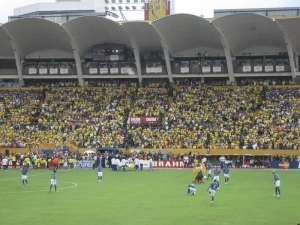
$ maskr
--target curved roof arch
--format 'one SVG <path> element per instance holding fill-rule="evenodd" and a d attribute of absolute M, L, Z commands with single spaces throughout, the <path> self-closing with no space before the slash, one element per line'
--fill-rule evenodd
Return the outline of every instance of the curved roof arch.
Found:
<path fill-rule="evenodd" d="M 12 46 L 9 39 L 8 35 L 4 29 L 0 26 L 0 55 L 0 59 L 3 58 L 14 58 L 14 54 Z"/>
<path fill-rule="evenodd" d="M 206 47 L 212 49 L 218 49 L 224 51 L 222 43 L 218 32 L 214 26 L 207 20 L 203 18 L 194 15 L 184 14 L 177 14 L 162 18 L 152 23 L 164 37 L 167 43 L 170 52 L 173 55 L 184 51 L 201 47 Z"/>
<path fill-rule="evenodd" d="M 225 36 L 231 48 L 232 53 L 235 55 L 243 53 L 257 53 L 252 51 L 262 51 L 259 53 L 271 51 L 278 52 L 287 51 L 283 33 L 279 26 L 271 19 L 266 17 L 251 13 L 240 13 L 238 14 L 234 14 L 222 17 L 215 20 L 212 22 L 216 25 L 221 29 Z"/>
<path fill-rule="evenodd" d="M 126 22 L 122 24 L 127 31 L 132 34 L 139 47 L 140 52 L 144 54 L 148 54 L 152 51 L 158 50 L 158 49 L 162 50 L 162 47 L 159 38 L 160 38 L 155 29 L 147 22 L 140 21 L 136 22 Z"/>
<path fill-rule="evenodd" d="M 300 34 L 299 30 L 300 24 L 300 19 L 298 18 L 289 18 L 287 19 L 280 19 L 276 20 L 281 26 L 284 30 L 286 34 L 291 42 L 293 48 L 299 55 L 300 53 Z"/>
<path fill-rule="evenodd" d="M 92 52 L 92 46 L 98 44 L 108 43 L 119 44 L 124 44 L 130 49 L 132 48 L 129 37 L 123 27 L 120 23 L 105 18 L 93 16 L 86 16 L 84 17 L 80 17 L 76 18 L 64 23 L 63 25 L 65 28 L 74 39 L 78 46 L 80 54 L 83 57 Z"/>
<path fill-rule="evenodd" d="M 20 19 L 7 23 L 3 25 L 8 32 L 14 40 L 19 50 L 23 57 L 31 53 L 37 52 L 41 52 L 45 51 L 50 50 L 57 50 L 61 52 L 68 52 L 73 53 L 69 38 L 69 37 L 63 28 L 58 24 L 44 19 L 32 18 L 26 18 L 24 19 Z M 45 52 L 45 58 L 48 54 Z"/>

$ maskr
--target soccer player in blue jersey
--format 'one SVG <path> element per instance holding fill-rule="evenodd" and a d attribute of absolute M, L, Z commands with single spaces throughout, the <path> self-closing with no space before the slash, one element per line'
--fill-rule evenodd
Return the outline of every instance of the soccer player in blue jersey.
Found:
<path fill-rule="evenodd" d="M 211 174 L 211 163 L 209 162 L 208 161 L 206 165 L 207 173 L 207 178 L 208 180 L 210 176 L 212 180 L 213 178 Z"/>
<path fill-rule="evenodd" d="M 229 168 L 225 163 L 225 166 L 223 170 L 223 172 L 225 179 L 225 184 L 228 184 L 229 180 Z"/>
<path fill-rule="evenodd" d="M 188 187 L 187 193 L 189 194 L 196 195 L 196 186 L 193 184 L 189 184 Z"/>
<path fill-rule="evenodd" d="M 97 168 L 98 174 L 98 182 L 101 182 L 102 180 L 103 173 L 102 172 L 102 168 L 101 159 L 100 162 Z"/>
<path fill-rule="evenodd" d="M 28 168 L 25 166 L 23 166 L 21 171 L 22 175 L 22 180 L 23 186 L 28 186 L 27 176 Z"/>
<path fill-rule="evenodd" d="M 273 196 L 281 197 L 279 196 L 281 196 L 280 185 L 280 181 L 279 176 L 275 171 L 274 169 L 272 172 L 273 173 L 273 177 L 272 181 L 274 181 L 275 187 L 275 194 Z"/>
<path fill-rule="evenodd" d="M 214 198 L 216 191 L 218 188 L 218 184 L 217 180 L 214 179 L 213 181 L 209 186 L 207 190 L 209 191 L 209 195 L 211 198 L 211 205 L 214 201 Z"/>
<path fill-rule="evenodd" d="M 54 184 L 55 192 L 59 192 L 57 190 L 57 184 L 56 180 L 57 176 L 56 171 L 54 168 L 52 175 L 51 173 L 51 183 L 49 193 L 51 193 L 52 187 Z"/>
<path fill-rule="evenodd" d="M 217 180 L 216 181 L 218 184 L 217 190 L 218 189 L 220 188 L 219 177 L 219 176 L 221 172 L 218 168 L 217 166 L 216 169 L 214 171 L 214 176 L 213 180 Z"/>

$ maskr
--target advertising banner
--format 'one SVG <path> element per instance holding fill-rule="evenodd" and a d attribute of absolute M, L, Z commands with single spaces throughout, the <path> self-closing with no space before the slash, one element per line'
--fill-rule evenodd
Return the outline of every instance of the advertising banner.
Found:
<path fill-rule="evenodd" d="M 214 66 L 213 68 L 213 72 L 216 73 L 220 73 L 221 71 L 221 67 L 219 66 Z"/>
<path fill-rule="evenodd" d="M 203 66 L 202 69 L 202 73 L 210 73 L 211 71 L 211 70 L 210 66 Z"/>
<path fill-rule="evenodd" d="M 265 72 L 273 72 L 274 68 L 273 66 L 265 66 Z"/>
<path fill-rule="evenodd" d="M 128 124 L 137 123 L 148 124 L 152 123 L 156 123 L 160 120 L 159 119 L 158 117 L 151 117 L 144 116 L 140 117 L 129 117 L 127 122 Z"/>
<path fill-rule="evenodd" d="M 243 66 L 243 72 L 251 72 L 251 65 L 247 66 Z"/>
<path fill-rule="evenodd" d="M 68 74 L 68 69 L 66 68 L 60 68 L 60 74 Z"/>
<path fill-rule="evenodd" d="M 181 67 L 181 73 L 189 73 L 189 68 L 187 67 Z"/>
<path fill-rule="evenodd" d="M 98 73 L 98 69 L 96 68 L 90 68 L 89 70 L 89 74 L 97 74 Z"/>
<path fill-rule="evenodd" d="M 262 72 L 262 66 L 254 66 L 254 72 Z"/>
<path fill-rule="evenodd" d="M 147 68 L 146 69 L 146 73 L 162 73 L 162 68 L 160 67 L 152 67 L 154 68 L 149 67 Z"/>
<path fill-rule="evenodd" d="M 47 74 L 48 72 L 46 68 L 40 68 L 39 70 L 39 74 Z"/>
<path fill-rule="evenodd" d="M 49 69 L 50 73 L 51 74 L 58 74 L 58 69 L 56 68 L 51 68 Z"/>
<path fill-rule="evenodd" d="M 108 74 L 108 68 L 100 68 L 100 74 Z"/>
<path fill-rule="evenodd" d="M 28 73 L 31 74 L 37 74 L 37 69 L 35 68 L 29 68 Z"/>
<path fill-rule="evenodd" d="M 276 72 L 283 72 L 284 70 L 284 66 L 276 66 Z"/>

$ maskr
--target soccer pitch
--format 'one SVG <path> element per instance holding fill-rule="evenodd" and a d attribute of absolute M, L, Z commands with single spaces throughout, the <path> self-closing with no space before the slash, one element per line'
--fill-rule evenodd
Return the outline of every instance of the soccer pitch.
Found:
<path fill-rule="evenodd" d="M 117 171 L 113 172 L 109 169 L 103 169 L 103 182 L 97 182 L 97 171 L 90 169 L 77 169 L 64 172 L 57 170 L 58 193 L 49 193 L 51 170 L 44 170 L 34 171 L 30 169 L 28 173 L 29 187 L 23 187 L 21 181 L 21 173 L 19 169 L 9 169 L 7 173 L 0 169 L 0 198 L 1 206 L 0 210 L 1 224 L 20 224 L 24 225 L 41 224 L 86 225 L 93 224 L 130 225 L 134 224 L 147 225 L 189 224 L 220 225 L 277 225 L 282 224 L 287 225 L 300 223 L 299 207 L 300 203 L 300 188 L 299 170 L 277 170 L 280 177 L 282 197 L 273 197 L 274 189 L 272 170 L 231 170 L 229 184 L 225 186 L 223 174 L 220 178 L 220 190 L 217 191 L 214 204 L 211 205 L 207 190 L 210 181 L 205 180 L 205 184 L 197 184 L 197 196 L 187 195 L 187 187 L 194 177 L 192 169 L 157 169 L 152 172 L 146 170 L 138 171 L 130 169 L 125 172 Z"/>

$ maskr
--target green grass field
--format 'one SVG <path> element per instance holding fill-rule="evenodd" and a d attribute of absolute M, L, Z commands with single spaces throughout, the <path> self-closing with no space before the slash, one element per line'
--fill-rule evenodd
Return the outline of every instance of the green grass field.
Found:
<path fill-rule="evenodd" d="M 98 183 L 96 170 L 88 169 L 78 169 L 65 172 L 59 170 L 57 175 L 58 187 L 58 193 L 49 193 L 49 187 L 51 171 L 46 170 L 33 171 L 31 168 L 28 174 L 29 187 L 23 187 L 21 183 L 21 173 L 19 169 L 9 169 L 8 173 L 0 169 L 0 212 L 1 224 L 16 224 L 27 225 L 38 224 L 87 225 L 91 224 L 128 225 L 137 224 L 141 225 L 172 224 L 236 225 L 295 225 L 300 222 L 299 208 L 300 204 L 300 170 L 277 170 L 281 180 L 282 198 L 273 197 L 274 189 L 272 180 L 272 174 L 270 170 L 231 170 L 229 184 L 225 186 L 223 175 L 219 177 L 222 184 L 216 194 L 214 204 L 210 205 L 210 198 L 206 190 L 210 182 L 209 180 L 204 184 L 197 184 L 197 196 L 190 196 L 186 194 L 187 186 L 193 179 L 192 169 L 158 169 L 153 172 L 129 170 L 125 172 L 118 171 L 113 172 L 108 169 L 104 169 L 102 182 Z"/>

